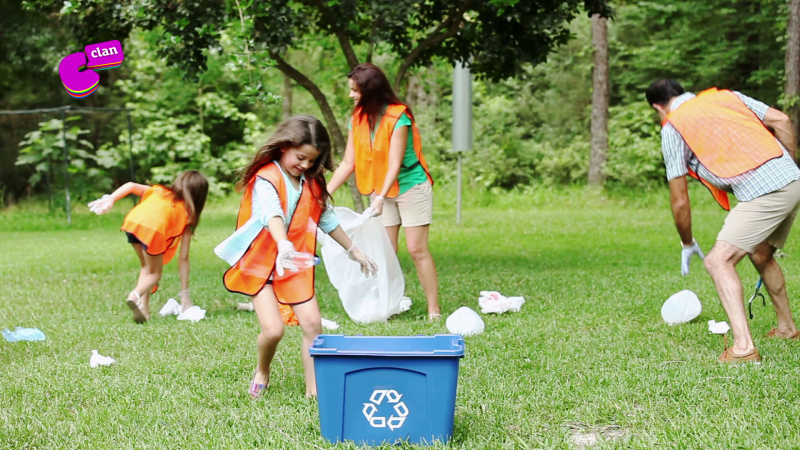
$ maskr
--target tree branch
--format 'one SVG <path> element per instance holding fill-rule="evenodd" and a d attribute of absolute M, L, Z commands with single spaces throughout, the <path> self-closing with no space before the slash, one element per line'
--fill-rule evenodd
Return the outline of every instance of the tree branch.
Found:
<path fill-rule="evenodd" d="M 344 137 L 330 105 L 325 96 L 314 82 L 291 65 L 275 52 L 270 50 L 269 55 L 276 62 L 278 69 L 308 91 L 316 101 L 323 115 L 328 126 L 329 133 L 333 140 L 334 152 L 341 160 L 343 157 L 346 145 Z M 364 211 L 363 201 L 360 194 L 357 189 L 352 176 L 348 180 L 348 184 L 354 204 L 355 209 L 359 212 Z"/>
<path fill-rule="evenodd" d="M 323 16 L 330 24 L 339 42 L 350 69 L 352 69 L 357 66 L 359 62 L 346 31 L 342 29 L 338 26 L 330 9 L 324 5 L 323 0 L 316 0 L 316 3 Z"/>
<path fill-rule="evenodd" d="M 269 51 L 270 56 L 276 63 L 278 68 L 298 84 L 307 90 L 317 102 L 330 130 L 334 141 L 334 146 L 337 156 L 342 157 L 344 152 L 345 144 L 341 130 L 330 106 L 325 96 L 316 84 L 306 76 L 292 66 L 274 51 Z"/>
<path fill-rule="evenodd" d="M 406 73 L 420 55 L 429 48 L 440 43 L 449 38 L 456 35 L 463 21 L 463 16 L 466 11 L 474 0 L 465 0 L 461 7 L 443 21 L 423 40 L 408 54 L 402 63 L 395 78 L 394 85 L 395 92 L 399 87 Z M 440 33 L 444 28 L 450 26 L 446 32 Z"/>
<path fill-rule="evenodd" d="M 381 19 L 380 16 L 375 18 L 371 27 L 367 57 L 366 58 L 366 62 L 371 63 L 375 45 L 375 34 L 379 23 Z"/>

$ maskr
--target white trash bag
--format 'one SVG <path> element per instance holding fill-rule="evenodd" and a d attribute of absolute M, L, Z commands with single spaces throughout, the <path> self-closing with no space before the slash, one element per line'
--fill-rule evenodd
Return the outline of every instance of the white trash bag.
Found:
<path fill-rule="evenodd" d="M 674 325 L 686 323 L 698 317 L 702 310 L 702 306 L 696 294 L 689 290 L 683 290 L 671 296 L 663 305 L 661 311 L 662 318 L 669 325 Z"/>
<path fill-rule="evenodd" d="M 324 265 L 330 281 L 337 290 L 345 310 L 351 319 L 360 323 L 367 323 L 385 321 L 390 317 L 408 310 L 412 304 L 409 299 L 403 297 L 405 287 L 403 274 L 398 260 L 380 217 L 373 217 L 370 208 L 360 215 L 346 207 L 335 207 L 342 228 L 360 250 L 374 260 L 378 267 L 377 277 L 367 277 L 361 272 L 359 263 L 349 259 L 347 251 L 331 238 L 318 230 L 318 241 L 322 246 L 321 252 Z"/>
<path fill-rule="evenodd" d="M 466 336 L 481 334 L 485 328 L 485 324 L 479 315 L 473 310 L 468 307 L 461 307 L 448 317 L 446 321 L 446 327 L 451 333 Z"/>

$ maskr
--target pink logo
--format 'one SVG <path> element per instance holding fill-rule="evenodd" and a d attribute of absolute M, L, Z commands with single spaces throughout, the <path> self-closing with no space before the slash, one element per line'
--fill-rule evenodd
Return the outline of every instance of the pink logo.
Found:
<path fill-rule="evenodd" d="M 84 98 L 94 93 L 99 83 L 99 76 L 95 71 L 117 68 L 122 64 L 124 57 L 121 43 L 117 40 L 85 46 L 85 51 L 71 54 L 62 59 L 59 65 L 59 73 L 63 84 L 68 94 L 75 98 Z"/>

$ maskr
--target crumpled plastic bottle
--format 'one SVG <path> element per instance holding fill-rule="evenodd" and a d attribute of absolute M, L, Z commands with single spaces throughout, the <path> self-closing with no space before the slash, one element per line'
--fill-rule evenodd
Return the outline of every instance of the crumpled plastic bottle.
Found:
<path fill-rule="evenodd" d="M 320 264 L 321 261 L 320 258 L 310 253 L 302 252 L 294 252 L 292 259 L 298 269 L 299 270 L 303 270 Z"/>
<path fill-rule="evenodd" d="M 43 332 L 36 328 L 28 328 L 16 327 L 14 332 L 7 329 L 2 330 L 3 337 L 9 342 L 26 341 L 41 341 L 45 340 L 45 336 Z"/>

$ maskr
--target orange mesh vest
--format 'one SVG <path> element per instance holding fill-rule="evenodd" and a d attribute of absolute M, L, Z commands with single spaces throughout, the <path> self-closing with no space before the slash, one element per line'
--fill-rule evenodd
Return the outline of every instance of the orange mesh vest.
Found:
<path fill-rule="evenodd" d="M 314 267 L 296 272 L 286 271 L 283 277 L 273 273 L 277 256 L 277 244 L 265 227 L 254 240 L 240 260 L 226 271 L 223 279 L 225 287 L 230 291 L 251 296 L 258 294 L 273 274 L 273 288 L 279 303 L 286 305 L 300 304 L 309 300 L 314 296 Z M 287 235 L 297 251 L 314 254 L 316 249 L 316 232 L 323 209 L 317 199 L 321 198 L 322 190 L 314 180 L 306 179 L 300 198 L 289 225 Z M 256 177 L 261 178 L 271 183 L 278 193 L 284 214 L 288 215 L 286 186 L 279 167 L 274 163 L 269 163 L 259 170 L 246 189 L 241 203 L 237 220 L 237 229 L 250 219 L 252 211 L 252 195 Z"/>
<path fill-rule="evenodd" d="M 352 124 L 355 153 L 355 171 L 357 187 L 361 194 L 368 195 L 381 192 L 388 171 L 389 161 L 389 152 L 391 137 L 397 122 L 403 113 L 407 113 L 412 122 L 413 145 L 416 156 L 428 177 L 429 181 L 433 184 L 426 161 L 422 153 L 421 138 L 413 118 L 407 111 L 407 106 L 400 104 L 394 104 L 388 106 L 380 121 L 373 140 L 371 135 L 368 117 L 358 108 L 352 116 Z M 391 198 L 397 197 L 399 190 L 399 185 L 396 180 L 386 197 Z"/>
<path fill-rule="evenodd" d="M 163 254 L 163 264 L 166 265 L 174 257 L 187 224 L 188 216 L 183 202 L 174 200 L 174 195 L 163 186 L 155 185 L 145 191 L 139 204 L 134 207 L 126 216 L 121 229 L 132 234 L 146 246 L 147 253 L 154 256 Z"/>
<path fill-rule="evenodd" d="M 701 92 L 694 98 L 687 101 L 668 115 L 667 121 L 674 126 L 703 166 L 719 178 L 731 178 L 755 169 L 772 159 L 783 156 L 783 150 L 774 137 L 757 116 L 731 91 L 711 88 Z M 724 209 L 729 210 L 730 205 L 727 193 L 699 177 L 694 171 L 690 170 L 689 175 L 701 181 Z"/>

